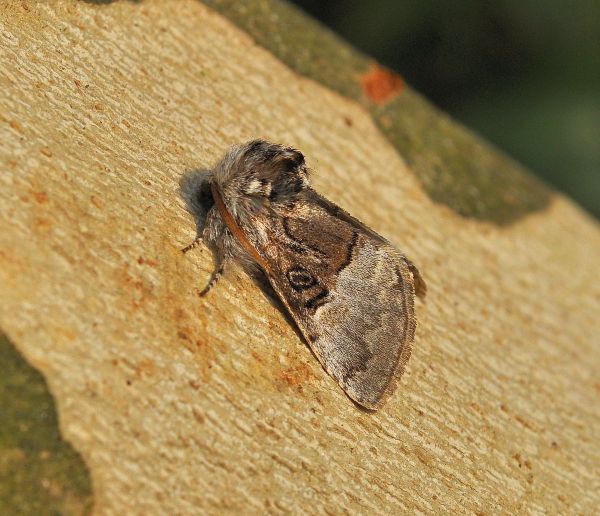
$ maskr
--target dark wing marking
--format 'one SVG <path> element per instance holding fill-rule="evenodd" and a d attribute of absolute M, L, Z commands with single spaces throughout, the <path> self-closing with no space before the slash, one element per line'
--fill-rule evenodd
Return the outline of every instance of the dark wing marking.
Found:
<path fill-rule="evenodd" d="M 294 210 L 278 212 L 277 204 L 272 203 L 270 215 L 262 211 L 255 221 L 267 234 L 264 246 L 257 242 L 251 242 L 268 265 L 268 278 L 323 366 L 339 383 L 349 396 L 363 406 L 374 409 L 380 406 L 393 389 L 409 357 L 415 329 L 413 302 L 415 290 L 414 275 L 417 269 L 384 239 L 332 203 L 311 191 L 305 199 L 295 204 Z"/>
<path fill-rule="evenodd" d="M 325 198 L 321 196 L 311 189 L 308 193 L 308 198 L 317 205 L 332 216 L 348 223 L 359 231 L 371 236 L 374 240 L 391 246 L 388 241 L 373 230 L 341 208 Z M 399 253 L 407 265 L 410 271 L 413 276 L 415 288 L 415 294 L 423 299 L 426 295 L 427 289 L 426 284 L 420 273 L 415 265 L 403 255 Z"/>

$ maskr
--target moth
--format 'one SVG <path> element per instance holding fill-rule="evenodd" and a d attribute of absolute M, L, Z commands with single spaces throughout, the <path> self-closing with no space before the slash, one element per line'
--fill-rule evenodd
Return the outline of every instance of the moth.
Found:
<path fill-rule="evenodd" d="M 367 409 L 379 409 L 393 391 L 409 357 L 415 332 L 414 295 L 425 295 L 426 286 L 415 265 L 380 235 L 310 188 L 304 155 L 296 149 L 260 140 L 231 147 L 213 169 L 205 172 L 196 194 L 208 210 L 205 223 L 193 242 L 182 250 L 185 254 L 204 240 L 215 251 L 218 265 L 211 279 L 200 295 L 208 293 L 231 262 L 238 262 L 250 275 L 262 271 L 323 367 L 338 383 L 351 399 Z"/>

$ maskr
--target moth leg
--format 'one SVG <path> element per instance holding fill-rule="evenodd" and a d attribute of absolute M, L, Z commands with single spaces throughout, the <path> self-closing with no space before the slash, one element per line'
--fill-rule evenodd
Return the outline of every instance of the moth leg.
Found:
<path fill-rule="evenodd" d="M 200 297 L 204 297 L 214 287 L 218 281 L 223 275 L 226 265 L 228 261 L 227 259 L 223 259 L 220 263 L 217 269 L 214 271 L 212 276 L 208 283 L 204 288 L 199 294 Z"/>
<path fill-rule="evenodd" d="M 203 235 L 204 234 L 200 233 L 195 238 L 193 242 L 181 249 L 181 253 L 185 254 L 195 248 L 202 243 L 203 239 Z"/>

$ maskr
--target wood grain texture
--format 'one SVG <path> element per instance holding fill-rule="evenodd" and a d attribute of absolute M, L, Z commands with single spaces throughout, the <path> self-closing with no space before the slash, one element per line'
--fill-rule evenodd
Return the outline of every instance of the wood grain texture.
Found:
<path fill-rule="evenodd" d="M 597 224 L 569 201 L 557 195 L 548 208 L 505 227 L 464 219 L 428 198 L 401 157 L 383 137 L 364 108 L 291 71 L 223 17 L 196 1 L 148 1 L 103 5 L 63 2 L 5 4 L 0 11 L 0 307 L 0 327 L 29 361 L 43 373 L 56 400 L 62 433 L 82 455 L 91 472 L 96 514 L 136 514 L 254 512 L 374 513 L 378 512 L 593 513 L 600 505 L 600 351 L 598 341 L 600 231 Z M 374 414 L 359 411 L 334 384 L 270 298 L 240 272 L 231 272 L 204 300 L 196 296 L 214 266 L 207 250 L 183 256 L 178 250 L 194 237 L 194 223 L 177 191 L 183 172 L 212 165 L 231 143 L 259 137 L 298 147 L 306 154 L 316 188 L 409 254 L 428 281 L 428 298 L 416 305 L 418 324 L 412 356 L 398 389 L 383 410 Z"/>

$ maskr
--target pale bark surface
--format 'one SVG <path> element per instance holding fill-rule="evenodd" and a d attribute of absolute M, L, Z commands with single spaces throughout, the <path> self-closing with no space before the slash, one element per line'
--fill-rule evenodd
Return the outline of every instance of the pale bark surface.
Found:
<path fill-rule="evenodd" d="M 448 207 L 431 201 L 402 157 L 377 128 L 368 112 L 355 102 L 293 72 L 224 17 L 196 1 L 151 1 L 101 5 L 65 2 L 5 5 L 0 12 L 0 211 L 0 327 L 26 359 L 43 374 L 56 401 L 62 434 L 83 457 L 92 478 L 95 511 L 99 514 L 139 514 L 306 511 L 340 513 L 408 511 L 593 513 L 600 502 L 599 280 L 600 232 L 597 224 L 566 199 L 556 194 L 548 207 L 507 226 L 463 218 Z M 203 300 L 196 296 L 214 266 L 207 249 L 184 256 L 178 251 L 195 235 L 195 223 L 177 189 L 183 172 L 212 165 L 230 144 L 258 137 L 296 146 L 306 154 L 316 188 L 389 239 L 417 263 L 430 289 L 425 302 L 417 302 L 418 325 L 413 354 L 397 391 L 381 411 L 367 414 L 354 406 L 326 373 L 272 301 L 244 274 L 234 270 Z"/>

